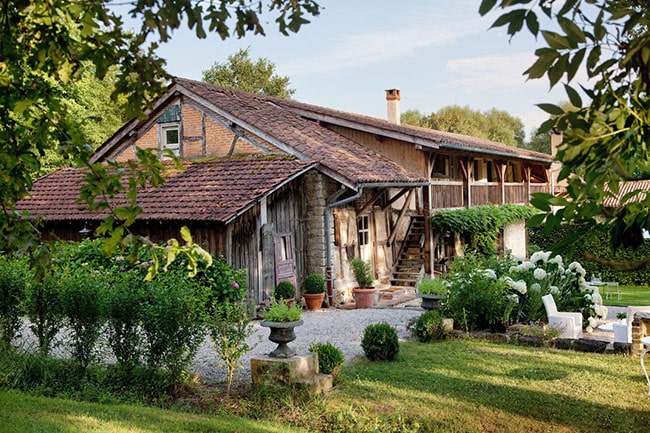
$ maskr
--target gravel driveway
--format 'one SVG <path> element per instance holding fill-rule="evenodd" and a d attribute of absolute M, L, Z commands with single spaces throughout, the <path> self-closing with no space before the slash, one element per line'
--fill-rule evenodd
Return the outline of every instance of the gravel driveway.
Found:
<path fill-rule="evenodd" d="M 302 315 L 303 325 L 295 328 L 296 340 L 288 345 L 299 353 L 307 353 L 310 345 L 314 343 L 331 343 L 342 351 L 347 363 L 364 355 L 360 344 L 365 327 L 375 323 L 386 322 L 396 328 L 400 339 L 410 338 L 410 331 L 406 328 L 425 311 L 420 308 L 420 299 L 415 301 L 391 307 L 375 307 L 366 309 L 350 310 L 330 308 L 319 311 L 305 311 Z M 250 357 L 266 355 L 277 346 L 268 340 L 269 329 L 260 326 L 259 321 L 255 321 L 253 335 L 248 339 L 249 345 L 256 347 L 240 359 L 243 366 L 238 372 L 237 380 L 250 380 Z M 200 349 L 190 369 L 200 374 L 208 382 L 221 381 L 225 380 L 225 369 L 218 366 L 218 360 L 210 343 L 206 341 Z"/>

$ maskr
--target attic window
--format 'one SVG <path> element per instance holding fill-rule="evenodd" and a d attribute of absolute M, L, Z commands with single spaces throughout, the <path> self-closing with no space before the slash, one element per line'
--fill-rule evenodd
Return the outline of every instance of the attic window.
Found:
<path fill-rule="evenodd" d="M 167 125 L 161 127 L 161 150 L 169 149 L 176 156 L 180 156 L 180 146 L 179 127 L 176 123 L 175 125 Z"/>

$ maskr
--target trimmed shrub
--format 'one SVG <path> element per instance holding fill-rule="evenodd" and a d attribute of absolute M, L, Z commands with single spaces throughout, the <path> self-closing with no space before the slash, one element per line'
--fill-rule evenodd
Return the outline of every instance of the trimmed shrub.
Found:
<path fill-rule="evenodd" d="M 288 300 L 294 298 L 296 292 L 295 287 L 292 282 L 284 280 L 286 281 L 280 281 L 275 288 L 273 293 L 276 300 Z"/>
<path fill-rule="evenodd" d="M 3 259 L 0 262 L 0 348 L 9 348 L 13 340 L 18 334 L 21 324 L 21 302 L 25 288 L 25 282 L 16 268 L 15 262 L 10 262 Z"/>
<path fill-rule="evenodd" d="M 430 310 L 423 313 L 416 321 L 413 332 L 418 341 L 423 342 L 428 342 L 445 339 L 447 335 L 447 330 L 445 329 L 443 317 L 438 311 Z"/>
<path fill-rule="evenodd" d="M 27 286 L 25 294 L 24 303 L 25 313 L 29 319 L 31 332 L 37 337 L 39 348 L 40 355 L 48 355 L 52 347 L 54 339 L 64 324 L 65 320 L 60 298 L 61 286 L 61 276 L 51 275 L 46 277 L 41 281 L 32 283 Z"/>
<path fill-rule="evenodd" d="M 362 340 L 361 345 L 367 358 L 372 361 L 392 361 L 396 359 L 399 351 L 399 343 L 396 329 L 391 326 L 387 323 L 383 322 L 369 325 L 365 328 Z"/>
<path fill-rule="evenodd" d="M 344 363 L 345 359 L 341 351 L 331 343 L 315 343 L 309 347 L 309 351 L 317 353 L 318 355 L 319 373 L 330 374 L 335 372 L 337 368 L 341 366 Z"/>
<path fill-rule="evenodd" d="M 95 273 L 80 273 L 68 277 L 63 280 L 62 289 L 59 296 L 63 312 L 66 316 L 71 332 L 73 358 L 85 369 L 92 362 L 94 357 L 93 353 L 104 321 L 104 287 L 106 283 Z"/>
<path fill-rule="evenodd" d="M 313 294 L 324 293 L 326 289 L 325 282 L 322 276 L 318 274 L 311 274 L 307 276 L 303 285 L 304 289 L 304 293 L 309 294 Z"/>

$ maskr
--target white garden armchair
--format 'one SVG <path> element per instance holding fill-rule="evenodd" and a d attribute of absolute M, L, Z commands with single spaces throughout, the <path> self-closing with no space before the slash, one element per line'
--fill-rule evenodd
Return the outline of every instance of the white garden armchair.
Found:
<path fill-rule="evenodd" d="M 632 343 L 632 323 L 634 316 L 637 312 L 650 312 L 650 306 L 628 306 L 626 314 L 627 314 L 625 321 L 621 323 L 617 322 L 613 323 L 614 339 L 615 343 Z"/>
<path fill-rule="evenodd" d="M 577 312 L 559 312 L 557 309 L 556 304 L 552 295 L 549 294 L 542 297 L 542 299 L 546 312 L 548 318 L 549 326 L 560 329 L 560 336 L 564 338 L 569 338 L 576 339 L 582 337 L 582 314 Z"/>

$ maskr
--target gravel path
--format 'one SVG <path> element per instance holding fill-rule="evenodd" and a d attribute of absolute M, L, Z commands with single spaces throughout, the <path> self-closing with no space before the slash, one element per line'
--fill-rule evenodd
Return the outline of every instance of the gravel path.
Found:
<path fill-rule="evenodd" d="M 375 323 L 386 322 L 395 327 L 401 341 L 410 337 L 410 331 L 406 328 L 424 312 L 419 306 L 420 300 L 391 307 L 378 307 L 356 310 L 349 310 L 330 308 L 319 311 L 305 311 L 302 315 L 303 325 L 295 328 L 296 340 L 288 345 L 299 353 L 306 353 L 312 343 L 331 343 L 342 351 L 347 363 L 352 361 L 357 357 L 363 356 L 363 351 L 360 344 L 365 327 Z M 250 357 L 266 355 L 275 348 L 276 344 L 268 341 L 269 329 L 260 326 L 259 321 L 255 321 L 253 335 L 248 339 L 249 345 L 256 347 L 240 359 L 243 367 L 238 372 L 237 380 L 250 380 Z M 221 381 L 225 380 L 225 369 L 218 366 L 218 360 L 210 343 L 206 341 L 199 350 L 191 369 L 202 376 L 208 382 Z"/>

